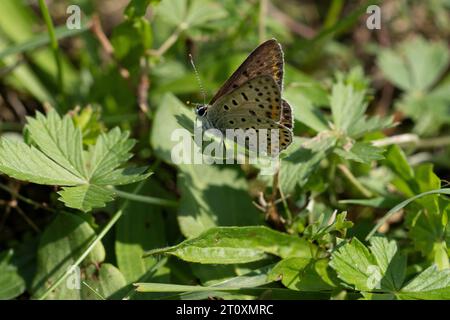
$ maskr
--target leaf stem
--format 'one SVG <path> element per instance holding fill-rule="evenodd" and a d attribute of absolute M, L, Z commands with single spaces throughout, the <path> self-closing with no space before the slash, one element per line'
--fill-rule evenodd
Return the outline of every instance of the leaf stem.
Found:
<path fill-rule="evenodd" d="M 122 215 L 126 207 L 129 203 L 129 201 L 125 201 L 119 210 L 112 216 L 110 220 L 105 226 L 99 234 L 94 238 L 90 244 L 78 258 L 74 263 L 72 267 L 78 266 L 88 255 L 94 248 L 103 238 L 114 225 Z M 71 274 L 73 268 L 69 268 L 66 272 L 61 275 L 53 284 L 52 286 L 43 293 L 44 294 L 37 299 L 43 300 L 59 285 Z M 135 188 L 134 192 L 138 192 L 142 187 L 144 182 L 142 182 Z"/>
<path fill-rule="evenodd" d="M 151 50 L 151 49 L 147 51 L 147 54 L 152 55 L 150 56 L 160 57 L 165 54 L 165 52 L 171 48 L 175 43 L 182 32 L 187 29 L 187 25 L 185 23 L 181 23 L 175 30 L 164 42 L 159 48 L 155 50 Z"/>
<path fill-rule="evenodd" d="M 113 189 L 116 194 L 120 197 L 124 199 L 150 204 L 169 207 L 177 207 L 178 205 L 177 201 L 147 196 L 144 196 L 136 194 L 126 192 L 115 189 Z"/>
<path fill-rule="evenodd" d="M 0 184 L 0 188 L 9 193 L 14 197 L 30 205 L 46 210 L 53 212 L 55 212 L 57 211 L 49 207 L 43 205 L 31 199 L 25 197 L 21 195 L 20 194 L 9 187 L 1 183 Z"/>
<path fill-rule="evenodd" d="M 363 186 L 351 172 L 345 165 L 339 163 L 338 167 L 339 169 L 349 181 L 350 182 L 352 183 L 354 187 L 358 189 L 361 193 L 363 195 L 367 198 L 371 198 L 373 196 L 372 192 L 371 192 Z"/>
<path fill-rule="evenodd" d="M 57 69 L 57 80 L 59 89 L 61 94 L 63 94 L 63 86 L 62 65 L 61 58 L 59 50 L 58 39 L 57 41 L 54 25 L 52 20 L 47 6 L 45 0 L 39 0 L 39 6 L 47 27 L 49 35 L 51 48 L 53 52 L 56 63 Z"/>

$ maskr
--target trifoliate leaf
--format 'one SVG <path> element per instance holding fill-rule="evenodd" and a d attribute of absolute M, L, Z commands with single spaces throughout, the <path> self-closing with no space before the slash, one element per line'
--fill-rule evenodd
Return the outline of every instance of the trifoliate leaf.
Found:
<path fill-rule="evenodd" d="M 86 212 L 96 208 L 105 206 L 106 202 L 113 200 L 114 191 L 106 186 L 128 184 L 142 180 L 149 176 L 149 173 L 144 174 L 145 168 L 120 168 L 121 165 L 131 158 L 130 150 L 136 142 L 128 138 L 128 133 L 123 133 L 117 128 L 105 134 L 100 135 L 94 145 L 90 146 L 88 151 L 83 149 L 82 134 L 80 128 L 74 126 L 72 119 L 68 115 L 62 118 L 54 111 L 50 111 L 47 116 L 38 113 L 36 118 L 28 118 L 26 129 L 32 142 L 31 146 L 23 142 L 4 138 L 0 140 L 0 171 L 16 179 L 23 180 L 39 184 L 63 186 L 63 190 L 59 192 L 61 196 L 60 200 L 69 207 L 78 209 Z"/>

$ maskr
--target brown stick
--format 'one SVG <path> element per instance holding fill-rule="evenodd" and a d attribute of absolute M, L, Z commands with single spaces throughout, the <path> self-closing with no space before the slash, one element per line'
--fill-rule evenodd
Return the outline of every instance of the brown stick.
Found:
<path fill-rule="evenodd" d="M 114 53 L 114 49 L 104 32 L 98 15 L 94 15 L 92 18 L 92 23 L 91 30 L 96 37 L 99 41 L 103 49 L 109 58 L 115 62 L 119 68 L 119 72 L 122 77 L 127 80 L 130 78 L 130 73 L 126 68 L 122 67 L 119 61 L 115 57 Z"/>
<path fill-rule="evenodd" d="M 307 39 L 313 39 L 317 32 L 314 29 L 299 22 L 294 20 L 294 19 L 282 11 L 275 7 L 272 3 L 268 2 L 268 11 L 271 16 L 280 21 L 286 26 L 293 32 Z"/>

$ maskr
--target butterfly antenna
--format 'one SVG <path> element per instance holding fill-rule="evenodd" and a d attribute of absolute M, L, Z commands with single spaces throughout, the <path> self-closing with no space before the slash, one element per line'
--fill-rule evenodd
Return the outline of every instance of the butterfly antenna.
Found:
<path fill-rule="evenodd" d="M 199 74 L 196 67 L 193 59 L 192 54 L 189 53 L 190 62 L 192 66 L 198 83 L 203 97 L 203 104 L 206 104 L 206 92 L 201 81 Z"/>

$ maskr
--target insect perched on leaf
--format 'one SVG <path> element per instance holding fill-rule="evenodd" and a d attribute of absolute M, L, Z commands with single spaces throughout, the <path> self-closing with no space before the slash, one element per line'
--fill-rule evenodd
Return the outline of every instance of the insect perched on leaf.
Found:
<path fill-rule="evenodd" d="M 228 129 L 253 129 L 257 132 L 264 128 L 269 132 L 278 129 L 277 139 L 279 140 L 277 145 L 280 151 L 286 149 L 292 141 L 292 131 L 293 127 L 292 112 L 290 105 L 280 97 L 283 86 L 283 70 L 284 66 L 283 53 L 280 45 L 274 38 L 263 43 L 256 48 L 224 84 L 208 104 L 200 105 L 196 108 L 197 117 L 202 121 L 202 125 L 205 130 L 213 128 L 223 132 Z M 267 133 L 267 145 L 270 151 L 272 135 Z"/>

